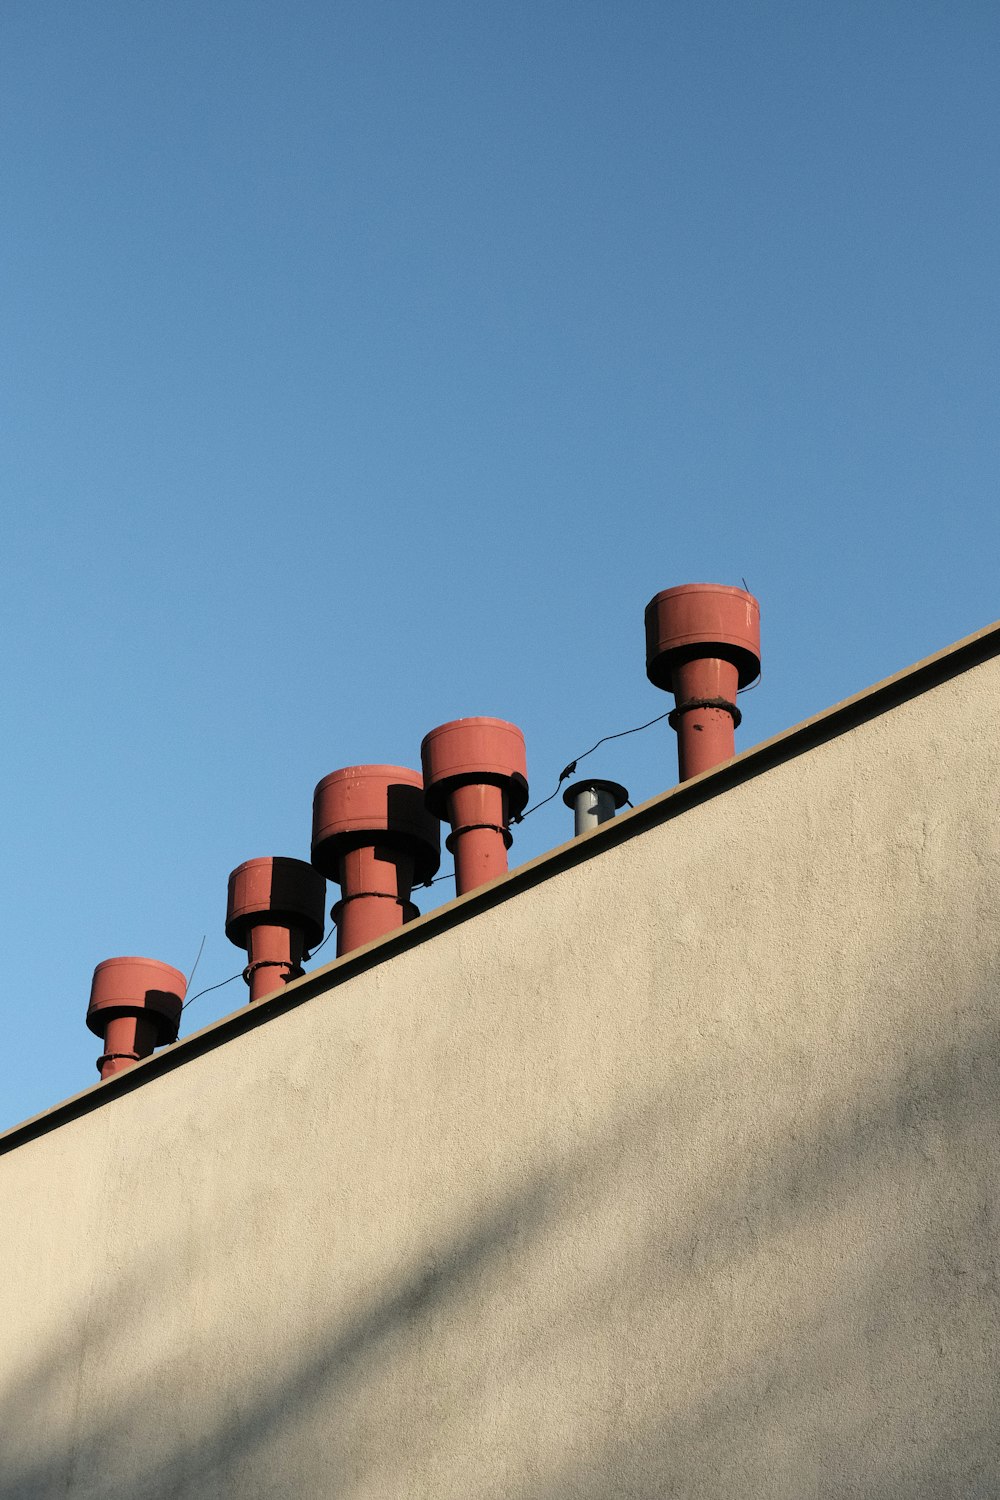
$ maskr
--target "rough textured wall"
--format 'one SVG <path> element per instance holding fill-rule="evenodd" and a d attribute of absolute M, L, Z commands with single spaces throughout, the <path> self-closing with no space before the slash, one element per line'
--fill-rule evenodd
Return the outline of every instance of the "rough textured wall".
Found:
<path fill-rule="evenodd" d="M 665 1497 L 995 1497 L 1000 1491 L 998 1388 L 1000 845 L 997 787 L 1000 669 L 993 661 L 365 971 L 326 994 L 13 1151 L 0 1161 L 4 1272 L 0 1282 L 0 1493 L 5 1497 L 358 1500 L 596 1500 Z"/>

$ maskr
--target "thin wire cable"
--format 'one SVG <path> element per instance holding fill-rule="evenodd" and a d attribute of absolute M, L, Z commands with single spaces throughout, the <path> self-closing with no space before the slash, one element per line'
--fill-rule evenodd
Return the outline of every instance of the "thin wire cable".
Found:
<path fill-rule="evenodd" d="M 762 674 L 759 668 L 756 678 L 744 688 L 738 689 L 738 694 L 751 690 L 757 687 L 760 683 Z M 752 594 L 745 577 L 741 577 L 741 581 L 745 593 Z"/>
<path fill-rule="evenodd" d="M 424 882 L 424 888 L 428 888 L 443 881 L 455 878 L 455 872 L 452 870 L 439 875 L 428 881 Z"/>
<path fill-rule="evenodd" d="M 309 956 L 310 961 L 320 952 L 336 931 L 336 924 L 330 926 L 330 930 Z"/>
<path fill-rule="evenodd" d="M 187 999 L 182 1006 L 182 1013 L 195 1000 L 206 994 L 230 984 L 236 979 L 243 976 L 244 971 L 242 969 L 235 974 L 226 979 L 204 989 Z M 310 961 L 316 955 L 335 933 L 337 927 L 333 926 L 310 956 Z"/>
<path fill-rule="evenodd" d="M 672 710 L 668 711 L 638 726 L 601 737 L 595 744 L 572 760 L 561 772 L 555 789 L 551 794 L 537 803 L 515 818 L 515 822 L 519 823 L 552 800 L 557 796 L 564 781 L 575 772 L 579 763 L 590 755 L 603 744 L 642 731 L 667 718 Z"/>
<path fill-rule="evenodd" d="M 231 983 L 236 979 L 242 977 L 243 969 L 226 979 L 204 989 L 187 999 L 182 1006 L 182 1013 L 196 1000 L 201 996 Z"/>
<path fill-rule="evenodd" d="M 201 958 L 207 938 L 207 934 L 203 934 L 196 958 L 187 977 L 185 988 L 190 989 L 191 984 Z"/>

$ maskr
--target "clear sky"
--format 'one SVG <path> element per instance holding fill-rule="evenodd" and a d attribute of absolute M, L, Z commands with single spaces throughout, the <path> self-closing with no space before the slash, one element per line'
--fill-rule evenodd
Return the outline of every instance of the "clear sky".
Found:
<path fill-rule="evenodd" d="M 3 892 L 6 958 L 1 1126 L 92 1083 L 100 1044 L 83 1026 L 93 965 L 114 954 L 150 954 L 188 971 L 207 933 L 194 990 L 242 966 L 223 932 L 227 873 L 256 854 L 308 855 L 312 787 L 330 769 L 371 760 L 417 765 L 422 733 L 450 717 L 495 713 L 524 727 L 534 797 L 580 749 L 671 706 L 644 678 L 643 607 L 656 590 L 694 579 L 747 584 L 762 601 L 764 670 L 737 741 L 748 747 L 998 616 L 998 307 L 1000 303 L 1000 9 L 987 2 L 808 3 L 369 0 L 171 0 L 171 4 L 7 0 L 0 23 L 2 393 Z M 636 803 L 676 780 L 674 735 L 664 724 L 595 754 L 587 768 L 626 782 Z M 569 837 L 572 819 L 558 798 L 517 832 L 515 863 Z M 245 1002 L 239 980 L 191 1007 L 188 1030 Z"/>

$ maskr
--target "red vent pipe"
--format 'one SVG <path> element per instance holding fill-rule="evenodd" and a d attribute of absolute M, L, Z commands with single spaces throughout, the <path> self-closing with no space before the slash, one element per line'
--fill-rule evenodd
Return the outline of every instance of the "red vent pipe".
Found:
<path fill-rule="evenodd" d="M 326 891 L 324 878 L 311 865 L 293 858 L 271 857 L 250 860 L 240 865 L 229 876 L 226 934 L 233 943 L 247 951 L 248 961 L 243 976 L 249 987 L 251 1004 L 302 974 L 301 960 L 323 939 Z"/>
<path fill-rule="evenodd" d="M 319 782 L 314 793 L 312 863 L 341 887 L 341 898 L 332 911 L 338 934 L 337 955 L 345 954 L 388 933 L 419 914 L 410 897 L 412 886 L 430 881 L 436 872 L 440 861 L 440 824 L 425 808 L 422 779 L 416 771 L 394 766 L 364 764 L 335 771 Z"/>
<path fill-rule="evenodd" d="M 679 777 L 683 781 L 724 762 L 735 754 L 735 730 L 742 718 L 736 703 L 737 691 L 755 681 L 760 669 L 759 603 L 751 594 L 735 587 L 710 584 L 688 584 L 658 593 L 646 607 L 647 676 L 656 686 L 674 693 L 676 705 L 668 720 L 678 735 Z"/>
<path fill-rule="evenodd" d="M 116 957 L 104 961 L 95 968 L 86 1022 L 88 1028 L 103 1039 L 104 1052 L 96 1064 L 103 1080 L 150 1055 L 156 1047 L 176 1040 L 186 988 L 185 978 L 177 969 L 156 960 L 139 957 Z"/>
<path fill-rule="evenodd" d="M 528 797 L 524 736 L 518 727 L 499 719 L 480 717 L 454 720 L 429 732 L 422 741 L 421 752 L 428 809 L 451 824 L 452 830 L 445 843 L 455 860 L 457 894 L 462 894 L 507 872 L 507 853 L 512 841 L 508 823 L 524 810 Z"/>

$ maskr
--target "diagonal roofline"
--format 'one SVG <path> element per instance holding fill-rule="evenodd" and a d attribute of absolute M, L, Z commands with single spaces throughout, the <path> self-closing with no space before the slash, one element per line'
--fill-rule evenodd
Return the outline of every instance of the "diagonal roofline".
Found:
<path fill-rule="evenodd" d="M 615 818 L 540 855 L 495 880 L 433 910 L 402 927 L 311 972 L 252 1005 L 247 1004 L 117 1074 L 95 1084 L 0 1133 L 0 1155 L 89 1112 L 245 1032 L 271 1020 L 359 973 L 541 882 L 560 871 L 594 857 L 604 849 L 619 844 L 860 725 L 1000 654 L 1000 619 L 808 719 L 744 751 L 727 762 L 664 791 Z"/>

